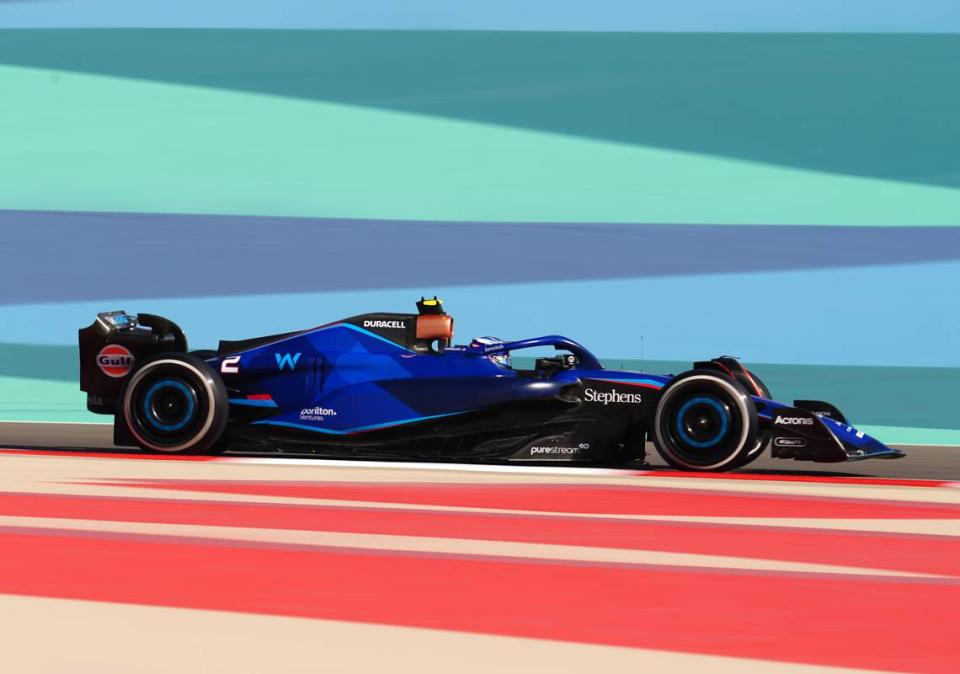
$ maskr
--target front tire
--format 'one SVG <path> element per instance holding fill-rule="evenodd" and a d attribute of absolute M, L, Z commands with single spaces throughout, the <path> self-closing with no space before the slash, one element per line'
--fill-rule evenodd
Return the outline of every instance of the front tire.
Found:
<path fill-rule="evenodd" d="M 738 466 L 757 445 L 758 422 L 756 408 L 743 386 L 734 379 L 710 370 L 693 370 L 675 377 L 662 391 L 656 410 L 651 434 L 654 445 L 663 459 L 672 466 L 681 470 L 705 472 L 729 470 Z"/>
<path fill-rule="evenodd" d="M 771 430 L 760 429 L 757 434 L 757 438 L 754 447 L 732 466 L 731 469 L 744 467 L 755 460 L 760 457 L 770 442 L 771 436 Z M 761 379 L 755 374 L 750 371 L 749 376 L 752 386 L 747 386 L 745 382 L 741 382 L 749 392 L 753 386 L 755 386 L 761 398 L 772 399 L 772 395 L 769 389 Z"/>
<path fill-rule="evenodd" d="M 149 360 L 133 374 L 124 391 L 120 413 L 131 435 L 140 447 L 151 452 L 173 454 L 198 454 L 208 452 L 221 437 L 227 423 L 228 411 L 227 391 L 219 375 L 200 358 L 191 354 L 172 353 L 159 355 Z"/>

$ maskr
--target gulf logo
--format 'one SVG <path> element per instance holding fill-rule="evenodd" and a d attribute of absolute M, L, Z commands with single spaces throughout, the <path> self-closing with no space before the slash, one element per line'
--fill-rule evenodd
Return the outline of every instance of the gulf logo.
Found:
<path fill-rule="evenodd" d="M 127 348 L 118 344 L 106 345 L 97 355 L 96 360 L 99 369 L 106 375 L 113 378 L 120 378 L 129 374 L 133 369 L 135 362 L 135 358 Z"/>

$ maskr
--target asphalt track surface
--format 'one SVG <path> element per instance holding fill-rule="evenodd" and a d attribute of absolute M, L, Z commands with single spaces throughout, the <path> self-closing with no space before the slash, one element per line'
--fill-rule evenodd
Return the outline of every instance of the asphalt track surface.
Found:
<path fill-rule="evenodd" d="M 960 481 L 960 446 L 894 445 L 907 452 L 907 457 L 894 460 L 879 460 L 826 464 L 773 459 L 767 454 L 739 472 L 743 474 L 766 475 L 819 475 L 876 477 Z M 94 450 L 111 452 L 130 451 L 115 447 L 112 442 L 112 428 L 109 424 L 0 422 L 0 447 L 40 449 L 74 449 L 80 452 Z M 660 460 L 652 446 L 648 444 L 647 457 L 650 469 L 667 469 L 666 465 Z M 255 456 L 278 456 L 275 454 L 261 454 Z"/>
<path fill-rule="evenodd" d="M 344 461 L 269 456 L 157 457 L 109 445 L 109 425 L 3 423 L 0 427 L 0 658 L 4 671 L 206 672 L 479 672 L 686 671 L 748 672 L 958 671 L 954 616 L 960 599 L 960 468 L 956 447 L 916 447 L 905 460 L 831 465 L 761 462 L 739 473 L 692 477 L 654 466 L 614 469 Z"/>

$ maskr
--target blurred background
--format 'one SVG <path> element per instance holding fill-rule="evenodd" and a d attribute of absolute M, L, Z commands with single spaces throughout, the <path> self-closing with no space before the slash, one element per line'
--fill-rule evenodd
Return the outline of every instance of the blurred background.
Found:
<path fill-rule="evenodd" d="M 516 338 L 560 332 L 581 341 L 611 365 L 670 372 L 686 369 L 692 359 L 739 355 L 766 380 L 778 398 L 824 397 L 887 442 L 960 443 L 960 113 L 960 5 L 950 0 L 771 3 L 762 0 L 569 3 L 495 0 L 475 5 L 434 0 L 240 3 L 214 0 L 133 3 L 122 0 L 0 0 L 0 420 L 92 421 L 77 383 L 76 331 L 102 310 L 160 313 L 183 325 L 195 349 L 234 339 L 301 328 L 368 311 L 412 311 L 420 294 L 439 294 L 457 321 L 457 342 L 483 335 Z"/>

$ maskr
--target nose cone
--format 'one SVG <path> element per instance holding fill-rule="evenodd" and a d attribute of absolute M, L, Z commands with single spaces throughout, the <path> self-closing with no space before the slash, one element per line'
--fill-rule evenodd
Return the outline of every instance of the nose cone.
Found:
<path fill-rule="evenodd" d="M 869 435 L 847 424 L 841 423 L 827 417 L 820 417 L 822 421 L 838 440 L 842 443 L 849 460 L 858 460 L 871 458 L 894 459 L 906 456 L 905 452 L 888 446 Z"/>

